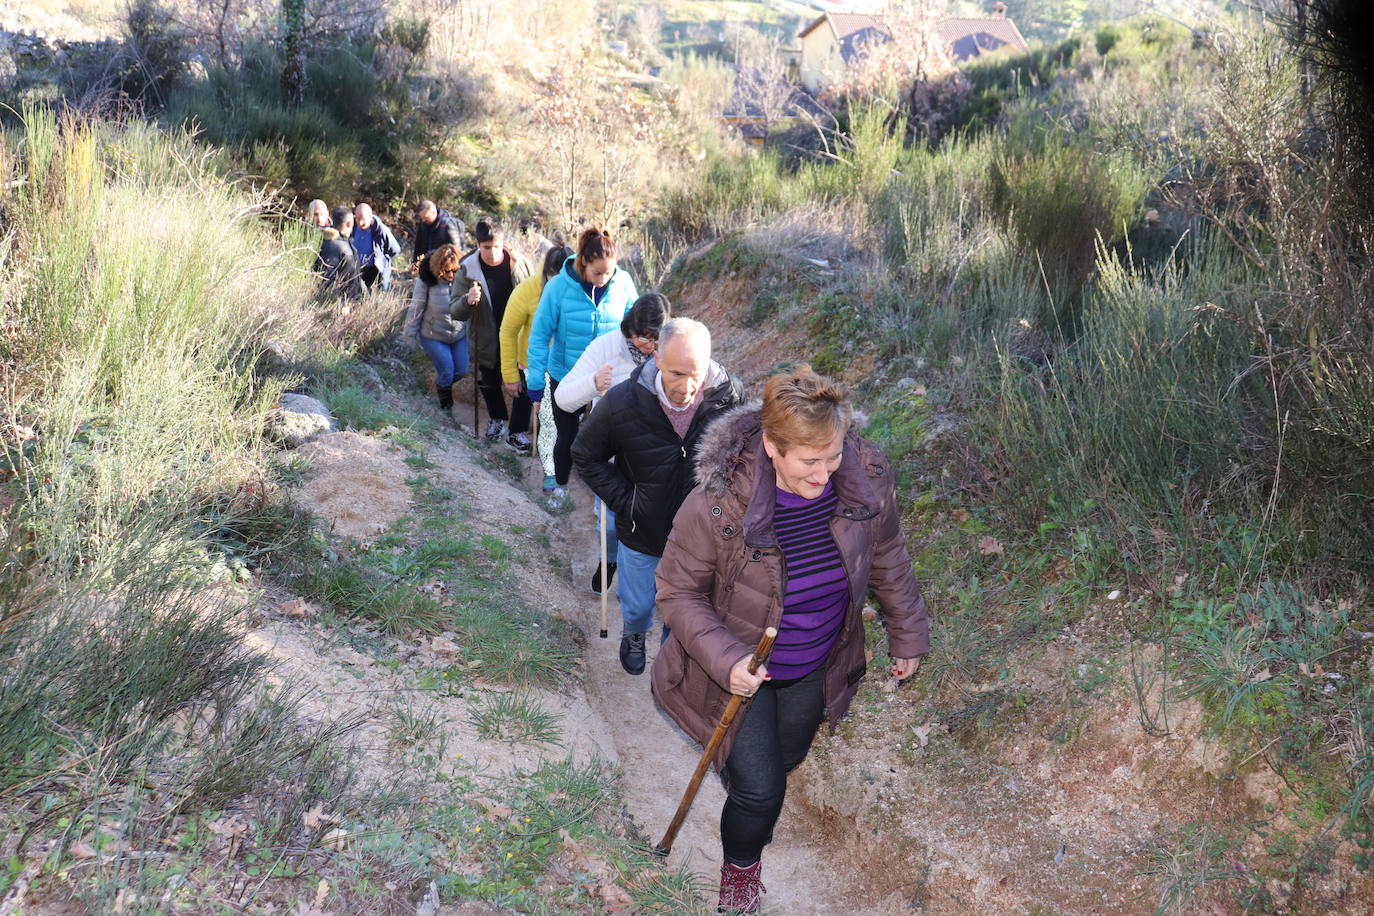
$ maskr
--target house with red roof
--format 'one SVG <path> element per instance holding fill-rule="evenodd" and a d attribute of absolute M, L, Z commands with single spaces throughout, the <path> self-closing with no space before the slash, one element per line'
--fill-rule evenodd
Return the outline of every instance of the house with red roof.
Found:
<path fill-rule="evenodd" d="M 885 17 L 877 15 L 825 12 L 808 24 L 799 34 L 801 48 L 798 60 L 798 80 L 812 93 L 820 92 L 840 82 L 854 60 L 868 48 L 893 40 L 893 31 Z M 956 61 L 961 63 L 1007 49 L 1018 52 L 1027 50 L 1027 43 L 1014 22 L 1006 16 L 1006 6 L 1000 2 L 995 4 L 989 16 L 938 19 L 934 25 L 936 32 L 949 46 Z"/>

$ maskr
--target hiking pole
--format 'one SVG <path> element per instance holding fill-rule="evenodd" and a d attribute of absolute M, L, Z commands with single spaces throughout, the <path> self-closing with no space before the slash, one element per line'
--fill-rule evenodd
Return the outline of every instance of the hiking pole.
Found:
<path fill-rule="evenodd" d="M 670 851 L 677 834 L 694 800 L 707 769 L 730 727 L 745 698 L 739 695 L 732 696 L 714 731 L 706 745 L 685 793 L 670 824 L 661 841 L 653 851 L 655 855 L 666 857 Z M 752 674 L 765 663 L 771 651 L 777 632 L 775 628 L 767 627 L 748 665 L 748 671 Z"/>
<path fill-rule="evenodd" d="M 470 362 L 473 368 L 473 437 L 480 440 L 481 436 L 478 426 L 479 420 L 478 410 L 479 392 L 481 385 L 481 371 L 479 351 L 476 335 L 477 319 L 478 315 L 477 310 L 481 298 L 477 304 L 471 306 L 471 319 L 469 323 L 469 342 L 471 354 Z M 480 289 L 477 282 L 473 280 L 472 289 Z"/>
<path fill-rule="evenodd" d="M 599 573 L 601 586 L 600 591 L 601 617 L 600 639 L 608 639 L 607 620 L 607 594 L 608 590 L 607 573 L 607 535 L 606 531 L 607 517 L 606 505 L 604 500 L 598 500 L 600 515 L 600 560 Z"/>

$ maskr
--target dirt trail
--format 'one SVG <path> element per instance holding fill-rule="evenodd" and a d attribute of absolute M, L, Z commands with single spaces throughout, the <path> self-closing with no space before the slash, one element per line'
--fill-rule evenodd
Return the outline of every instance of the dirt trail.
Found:
<path fill-rule="evenodd" d="M 621 769 L 627 810 L 648 841 L 656 843 L 671 820 L 699 758 L 701 749 L 658 710 L 650 694 L 648 673 L 638 677 L 625 674 L 618 660 L 620 613 L 613 582 L 607 600 L 607 639 L 600 639 L 601 601 L 589 586 L 598 562 L 599 544 L 591 491 L 574 475 L 569 487 L 574 510 L 552 520 L 552 541 L 570 572 L 570 581 L 545 577 L 521 584 L 549 611 L 577 623 L 587 635 L 585 688 L 591 708 L 605 724 Z M 815 819 L 795 805 L 788 805 L 765 856 L 764 881 L 768 888 L 763 912 L 803 914 L 858 912 L 880 916 L 905 912 L 855 894 L 833 870 L 834 850 L 825 846 Z M 713 896 L 719 880 L 720 854 L 718 820 L 725 793 L 717 777 L 708 774 L 674 845 L 668 864 L 690 867 Z M 483 489 L 499 495 L 507 508 L 513 491 L 530 508 L 537 506 L 543 472 L 537 459 L 522 459 L 523 485 L 516 490 L 476 460 L 467 448 L 447 448 L 441 462 L 450 478 L 463 480 L 473 499 L 486 500 Z M 470 420 L 470 406 L 458 414 L 461 422 Z M 500 507 L 491 505 L 493 519 L 503 518 Z M 650 665 L 657 644 L 649 639 Z M 484 427 L 487 418 L 484 410 L 478 423 Z"/>
<path fill-rule="evenodd" d="M 575 479 L 571 491 L 574 508 L 566 516 L 549 513 L 539 503 L 542 472 L 536 459 L 519 460 L 525 480 L 518 486 L 484 459 L 485 446 L 473 448 L 465 433 L 449 427 L 427 451 L 440 483 L 457 493 L 477 532 L 490 531 L 508 539 L 516 527 L 531 537 L 547 536 L 564 575 L 544 565 L 527 564 L 512 571 L 523 600 L 578 625 L 586 635 L 585 696 L 543 695 L 544 707 L 562 718 L 564 748 L 519 750 L 500 742 L 482 742 L 467 723 L 461 699 L 438 705 L 452 751 L 459 751 L 487 772 L 504 772 L 540 753 L 598 755 L 621 766 L 626 809 L 646 840 L 656 842 L 671 819 L 701 750 L 656 709 L 649 691 L 649 678 L 625 675 L 618 662 L 619 612 L 613 585 L 608 600 L 608 639 L 599 639 L 600 599 L 588 588 L 599 552 L 590 491 Z M 351 431 L 324 436 L 302 449 L 313 464 L 298 497 L 337 535 L 368 540 L 408 510 L 403 450 L 383 440 Z M 313 708 L 321 714 L 362 706 L 376 714 L 362 735 L 382 763 L 386 750 L 385 711 L 404 690 L 407 674 L 390 670 L 302 624 L 276 618 L 253 633 L 254 642 L 276 656 L 279 677 L 314 688 Z M 900 912 L 857 897 L 827 865 L 833 857 L 808 813 L 789 805 L 765 858 L 765 913 Z M 725 796 L 718 779 L 708 775 L 668 861 L 697 873 L 713 902 L 719 869 L 718 815 Z M 414 410 L 419 399 L 387 398 Z"/>
<path fill-rule="evenodd" d="M 590 491 L 577 480 L 571 489 L 576 508 L 565 521 L 578 619 L 588 634 L 588 694 L 592 705 L 606 721 L 620 758 L 626 802 L 632 817 L 649 840 L 656 843 L 670 822 L 700 756 L 700 747 L 657 710 L 649 691 L 648 674 L 636 677 L 624 673 L 618 661 L 620 614 L 613 592 L 608 601 L 608 639 L 599 639 L 600 601 L 589 589 L 599 550 Z M 812 914 L 854 912 L 878 915 L 900 912 L 866 899 L 844 883 L 844 873 L 833 868 L 834 850 L 827 847 L 810 816 L 790 804 L 764 857 L 765 913 Z M 694 871 L 713 892 L 719 879 L 720 855 L 718 820 L 725 795 L 718 778 L 708 774 L 669 857 L 670 864 L 682 864 Z M 656 648 L 656 638 L 650 638 L 650 661 Z"/>

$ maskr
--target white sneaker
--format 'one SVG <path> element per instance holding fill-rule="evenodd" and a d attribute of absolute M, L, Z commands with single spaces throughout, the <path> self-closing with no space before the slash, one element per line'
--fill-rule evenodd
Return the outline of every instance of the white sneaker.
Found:
<path fill-rule="evenodd" d="M 486 440 L 494 442 L 499 440 L 504 436 L 506 426 L 505 421 L 497 420 L 489 420 L 486 428 L 485 435 Z"/>

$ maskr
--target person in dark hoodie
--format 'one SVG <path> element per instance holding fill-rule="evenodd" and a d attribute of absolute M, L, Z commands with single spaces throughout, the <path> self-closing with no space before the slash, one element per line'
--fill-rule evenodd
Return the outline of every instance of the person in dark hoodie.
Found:
<path fill-rule="evenodd" d="M 626 381 L 609 389 L 582 424 L 572 447 L 572 459 L 581 477 L 616 516 L 618 594 L 624 623 L 619 652 L 622 668 L 631 675 L 643 674 L 646 661 L 646 633 L 653 627 L 655 607 L 655 572 L 670 534 L 673 516 L 695 485 L 693 469 L 699 441 L 715 417 L 743 401 L 743 385 L 711 359 L 711 338 L 706 326 L 690 318 L 673 318 L 661 326 L 654 358 L 633 371 Z"/>
<path fill-rule="evenodd" d="M 320 298 L 349 301 L 361 298 L 364 292 L 357 257 L 350 239 L 354 226 L 353 210 L 341 205 L 331 211 L 332 227 L 323 229 L 323 240 L 317 256 L 315 271 L 321 278 Z"/>
<path fill-rule="evenodd" d="M 363 284 L 370 290 L 378 287 L 385 292 L 390 289 L 392 273 L 392 258 L 402 250 L 399 243 L 391 231 L 366 203 L 359 203 L 354 210 L 355 221 L 351 241 L 358 259 Z"/>
<path fill-rule="evenodd" d="M 439 209 L 432 200 L 421 200 L 415 209 L 414 251 L 411 261 L 417 271 L 424 257 L 442 245 L 451 244 L 460 251 L 463 251 L 465 228 L 462 221 L 452 216 L 447 210 Z"/>

